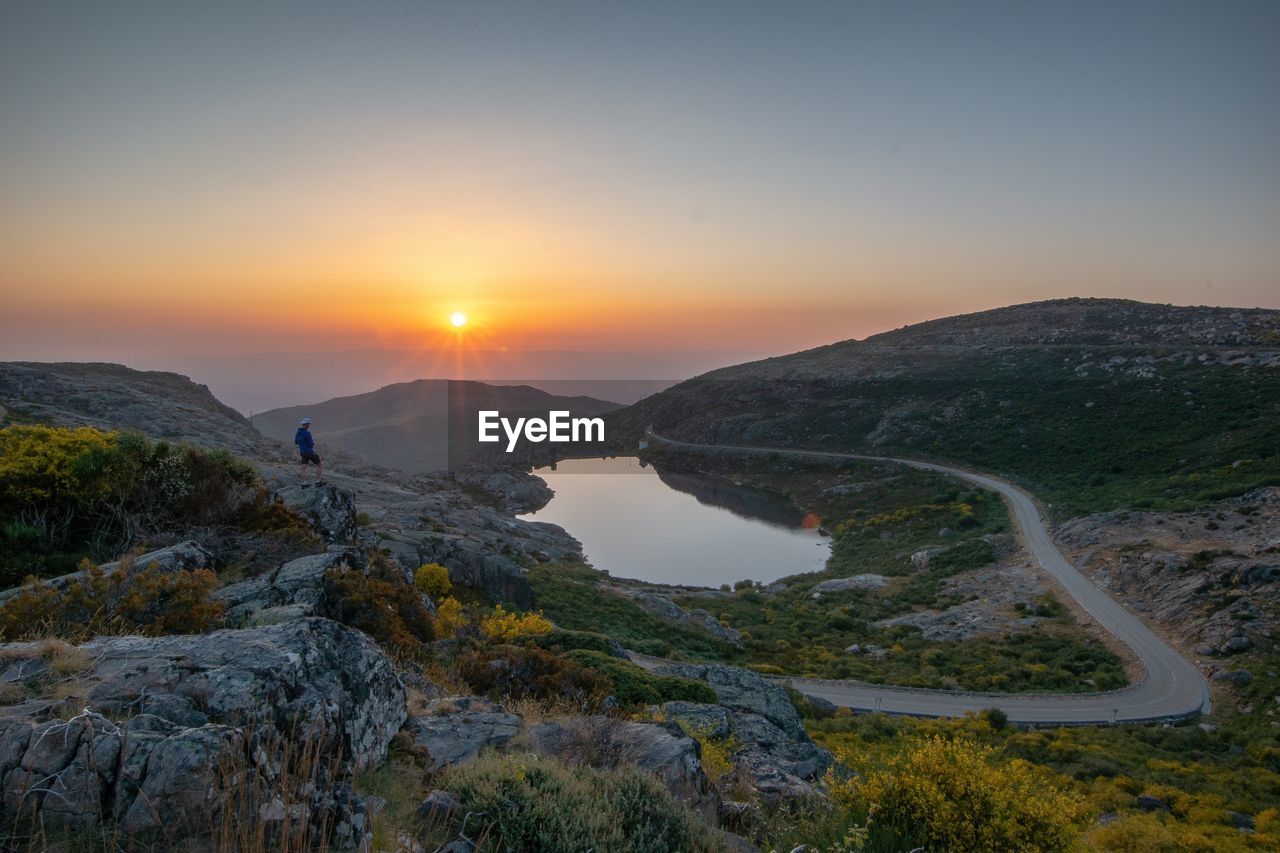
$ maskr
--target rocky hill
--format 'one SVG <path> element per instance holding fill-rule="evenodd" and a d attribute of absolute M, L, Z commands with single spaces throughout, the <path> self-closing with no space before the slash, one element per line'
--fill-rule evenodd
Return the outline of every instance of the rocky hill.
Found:
<path fill-rule="evenodd" d="M 612 415 L 610 436 L 626 447 L 649 425 L 672 437 L 716 443 L 809 447 L 932 456 L 978 466 L 1022 480 L 1066 514 L 1126 507 L 1182 508 L 1280 482 L 1280 311 L 1152 305 L 1120 300 L 1074 299 L 1027 304 L 923 323 L 876 336 L 715 371 L 676 386 Z"/>
<path fill-rule="evenodd" d="M 244 416 L 215 398 L 207 387 L 175 373 L 134 370 L 118 364 L 9 362 L 0 364 L 0 424 L 13 421 L 47 423 L 57 425 L 86 425 L 109 429 L 126 426 L 158 439 L 183 441 L 207 447 L 232 449 L 238 452 L 263 451 L 268 445 Z"/>
<path fill-rule="evenodd" d="M 596 416 L 619 408 L 618 404 L 585 396 L 559 396 L 525 385 L 509 386 L 459 381 L 426 379 L 385 386 L 372 392 L 312 404 L 271 410 L 254 416 L 253 424 L 267 436 L 290 442 L 301 417 L 313 419 L 312 431 L 320 445 L 344 449 L 372 462 L 413 473 L 455 467 L 480 449 L 474 446 L 475 411 L 491 408 L 510 418 L 534 416 L 545 417 L 550 410 L 566 410 L 577 416 Z"/>

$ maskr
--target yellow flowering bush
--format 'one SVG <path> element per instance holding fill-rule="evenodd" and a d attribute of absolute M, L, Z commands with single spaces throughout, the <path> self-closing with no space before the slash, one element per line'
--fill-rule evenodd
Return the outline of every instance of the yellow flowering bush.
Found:
<path fill-rule="evenodd" d="M 437 605 L 435 624 L 437 636 L 441 638 L 451 638 L 456 636 L 458 630 L 465 622 L 462 605 L 458 600 L 452 597 L 445 597 Z"/>
<path fill-rule="evenodd" d="M 414 578 L 415 585 L 419 591 L 435 599 L 448 595 L 452 588 L 452 585 L 447 568 L 437 563 L 429 563 L 421 566 L 416 570 Z"/>
<path fill-rule="evenodd" d="M 1081 823 L 1087 812 L 1084 801 L 1053 773 L 1021 760 L 997 763 L 992 749 L 963 736 L 952 739 L 934 735 L 857 779 L 829 779 L 836 800 L 850 809 L 869 809 L 872 821 L 927 843 L 930 848 L 954 851 L 1055 851 L 1069 849 L 1078 837 Z M 857 756 L 849 755 L 841 759 L 857 765 Z"/>
<path fill-rule="evenodd" d="M 499 603 L 491 615 L 483 619 L 483 628 L 487 637 L 496 642 L 508 642 L 523 636 L 546 634 L 553 630 L 554 625 L 539 613 L 529 613 L 521 614 L 506 611 Z"/>

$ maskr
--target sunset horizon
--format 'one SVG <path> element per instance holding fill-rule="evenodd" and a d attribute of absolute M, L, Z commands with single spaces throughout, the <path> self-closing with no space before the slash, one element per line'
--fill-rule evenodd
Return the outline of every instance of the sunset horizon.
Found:
<path fill-rule="evenodd" d="M 1267 4 L 1240 4 L 1211 14 L 1194 4 L 1173 4 L 1155 21 L 1140 4 L 1113 10 L 1105 27 L 1095 27 L 1087 4 L 1073 11 L 1031 7 L 804 3 L 789 11 L 715 3 L 604 10 L 589 4 L 391 4 L 369 15 L 335 3 L 262 9 L 141 3 L 62 14 L 50 3 L 13 7 L 0 31 L 0 183 L 0 359 L 73 357 L 147 365 L 170 358 L 379 349 L 791 352 L 934 318 L 1050 298 L 1094 296 L 1167 303 L 1280 307 L 1280 205 L 1274 158 L 1280 135 L 1270 100 L 1278 64 L 1263 35 L 1278 16 Z M 1033 51 L 1038 37 L 1073 48 Z"/>

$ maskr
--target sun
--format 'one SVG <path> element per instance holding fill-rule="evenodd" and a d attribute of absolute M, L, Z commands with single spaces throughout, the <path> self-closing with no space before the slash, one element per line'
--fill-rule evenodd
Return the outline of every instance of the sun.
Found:
<path fill-rule="evenodd" d="M 456 328 L 460 328 L 466 325 L 467 321 L 467 318 L 465 314 L 461 312 L 455 312 L 450 317 L 450 324 Z"/>

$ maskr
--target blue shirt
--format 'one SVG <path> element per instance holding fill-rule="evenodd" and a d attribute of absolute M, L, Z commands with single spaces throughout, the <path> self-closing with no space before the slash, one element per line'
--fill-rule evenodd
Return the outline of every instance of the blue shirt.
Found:
<path fill-rule="evenodd" d="M 305 428 L 299 427 L 296 432 L 295 437 L 295 443 L 298 447 L 301 454 L 306 454 L 314 452 L 314 440 L 309 430 Z"/>

